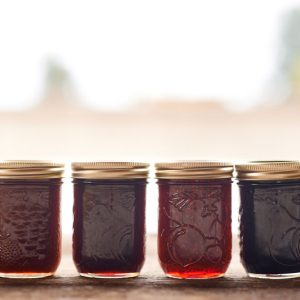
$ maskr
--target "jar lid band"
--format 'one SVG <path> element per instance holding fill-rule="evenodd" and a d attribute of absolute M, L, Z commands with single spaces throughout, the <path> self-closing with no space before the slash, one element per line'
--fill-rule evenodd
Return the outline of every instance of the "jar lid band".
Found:
<path fill-rule="evenodd" d="M 137 162 L 107 162 L 96 161 L 92 162 L 72 162 L 72 174 L 73 178 L 86 179 L 132 179 L 147 178 L 149 171 L 149 164 L 145 163 Z"/>
<path fill-rule="evenodd" d="M 156 172 L 156 177 L 159 179 L 216 179 L 231 178 L 233 171 L 233 166 L 230 162 L 210 161 L 179 161 L 175 162 L 164 162 L 155 164 Z"/>
<path fill-rule="evenodd" d="M 7 160 L 3 161 L 0 161 L 0 179 L 37 179 L 58 178 L 62 178 L 64 171 L 64 164 L 60 163 L 56 163 L 51 161 L 24 160 L 23 160 Z"/>
<path fill-rule="evenodd" d="M 239 164 L 235 165 L 236 174 L 236 178 L 240 180 L 283 180 L 296 179 L 300 179 L 300 161 L 251 161 L 244 164 Z"/>

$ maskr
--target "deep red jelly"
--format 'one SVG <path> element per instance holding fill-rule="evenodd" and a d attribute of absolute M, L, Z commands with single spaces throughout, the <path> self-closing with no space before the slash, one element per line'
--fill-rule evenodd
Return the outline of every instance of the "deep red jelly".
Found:
<path fill-rule="evenodd" d="M 8 180 L 0 179 L 0 276 L 5 277 L 42 277 L 52 275 L 56 270 L 60 262 L 61 250 L 60 208 L 60 195 L 61 179 L 21 180 Z"/>
<path fill-rule="evenodd" d="M 213 278 L 222 276 L 226 271 L 230 262 L 231 258 L 232 237 L 231 232 L 231 179 L 212 179 L 208 180 L 186 179 L 158 179 L 159 191 L 159 216 L 158 239 L 158 250 L 161 267 L 168 276 L 178 278 Z"/>
<path fill-rule="evenodd" d="M 81 275 L 95 277 L 132 277 L 138 275 L 144 263 L 145 249 L 145 201 L 146 179 L 99 180 L 81 179 L 74 179 L 74 221 L 73 244 L 73 257 L 77 270 Z"/>

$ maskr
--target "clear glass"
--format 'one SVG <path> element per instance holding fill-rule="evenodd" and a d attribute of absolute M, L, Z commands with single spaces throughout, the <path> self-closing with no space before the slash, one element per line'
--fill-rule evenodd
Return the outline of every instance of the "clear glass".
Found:
<path fill-rule="evenodd" d="M 232 240 L 231 227 L 231 179 L 207 180 L 194 180 L 190 179 L 182 180 L 176 180 L 158 179 L 159 191 L 159 215 L 158 238 L 158 251 L 160 264 L 166 275 L 173 278 L 188 279 L 204 279 L 215 278 L 223 276 L 227 269 L 231 259 Z"/>
<path fill-rule="evenodd" d="M 29 180 L 8 180 L 0 179 L 0 277 L 13 278 L 40 278 L 50 276 L 54 274 L 59 264 L 61 255 L 61 238 L 60 215 L 60 199 L 61 179 Z"/>
<path fill-rule="evenodd" d="M 240 197 L 240 254 L 242 263 L 249 276 L 253 277 L 271 279 L 280 279 L 300 277 L 300 180 L 294 180 L 290 181 L 284 180 L 282 181 L 239 181 Z"/>

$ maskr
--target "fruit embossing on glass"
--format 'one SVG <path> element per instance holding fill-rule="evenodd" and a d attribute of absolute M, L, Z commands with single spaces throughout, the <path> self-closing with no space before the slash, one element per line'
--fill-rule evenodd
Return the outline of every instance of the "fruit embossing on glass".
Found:
<path fill-rule="evenodd" d="M 188 162 L 166 163 L 156 163 L 156 175 L 158 179 L 159 193 L 159 215 L 158 238 L 158 251 L 160 264 L 167 276 L 176 278 L 193 279 L 199 279 L 214 278 L 223 276 L 227 269 L 231 259 L 232 238 L 231 233 L 231 180 L 233 168 L 231 163 L 202 161 L 192 161 Z"/>
<path fill-rule="evenodd" d="M 77 269 L 81 276 L 100 278 L 122 278 L 138 276 L 143 265 L 145 253 L 145 198 L 148 170 L 148 164 L 128 162 L 91 162 L 89 163 L 73 163 L 74 191 L 74 221 L 73 244 L 73 258 Z"/>
<path fill-rule="evenodd" d="M 62 181 L 63 165 L 44 161 L 2 161 L 0 164 L 0 277 L 13 278 L 39 278 L 53 275 L 59 265 L 61 254 L 60 202 L 60 190 Z"/>
<path fill-rule="evenodd" d="M 242 264 L 250 277 L 262 278 L 281 279 L 296 277 L 300 277 L 300 162 L 294 161 L 262 161 L 258 162 L 251 162 L 244 164 L 240 164 L 236 166 L 238 182 L 240 193 L 240 252 Z"/>

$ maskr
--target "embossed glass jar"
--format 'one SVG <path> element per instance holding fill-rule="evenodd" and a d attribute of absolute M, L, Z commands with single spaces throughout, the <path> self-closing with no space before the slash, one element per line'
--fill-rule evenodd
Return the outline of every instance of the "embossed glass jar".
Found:
<path fill-rule="evenodd" d="M 148 164 L 128 162 L 77 162 L 72 164 L 74 183 L 74 221 L 73 244 L 73 259 L 80 275 L 88 277 L 103 278 L 125 278 L 138 276 L 144 262 L 145 250 L 145 196 L 148 172 Z"/>
<path fill-rule="evenodd" d="M 64 166 L 61 164 L 43 161 L 0 161 L 0 277 L 13 278 L 39 278 L 53 275 L 59 265 L 61 254 L 60 202 L 60 190 L 62 181 L 61 179 Z"/>
<path fill-rule="evenodd" d="M 156 177 L 158 178 L 159 196 L 158 253 L 161 267 L 168 277 L 190 279 L 204 279 L 220 277 L 226 272 L 231 259 L 232 238 L 231 233 L 231 180 L 233 167 L 231 163 L 208 161 L 189 161 L 191 162 L 156 163 Z"/>
<path fill-rule="evenodd" d="M 300 162 L 290 161 L 261 161 L 236 165 L 237 176 L 240 193 L 240 252 L 242 264 L 250 277 L 278 279 L 283 278 L 300 277 Z"/>

